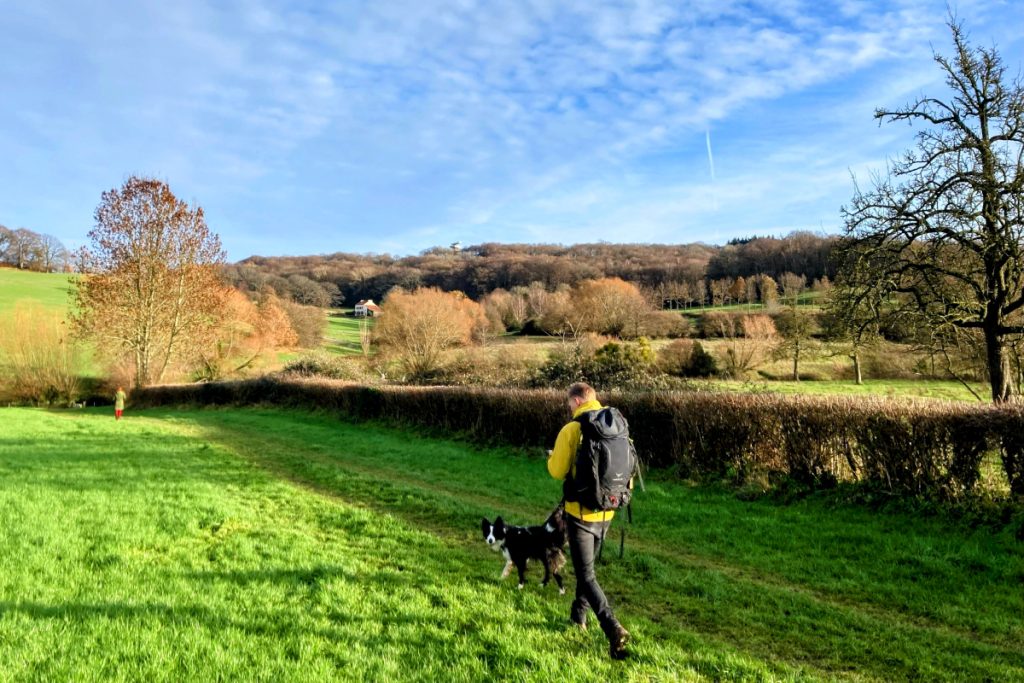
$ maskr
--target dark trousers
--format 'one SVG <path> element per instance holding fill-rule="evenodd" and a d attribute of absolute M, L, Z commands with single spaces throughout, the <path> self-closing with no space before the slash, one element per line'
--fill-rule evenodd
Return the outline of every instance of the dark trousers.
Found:
<path fill-rule="evenodd" d="M 584 522 L 566 514 L 569 545 L 576 581 L 575 599 L 571 608 L 571 620 L 578 624 L 586 624 L 587 610 L 592 608 L 605 634 L 612 634 L 618 623 L 610 607 L 606 597 L 596 578 L 594 566 L 595 559 L 599 553 L 603 536 L 611 522 Z"/>

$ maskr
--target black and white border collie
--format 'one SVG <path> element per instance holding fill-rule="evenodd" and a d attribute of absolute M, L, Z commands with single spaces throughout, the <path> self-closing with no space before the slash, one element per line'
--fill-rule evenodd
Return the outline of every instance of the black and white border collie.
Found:
<path fill-rule="evenodd" d="M 519 579 L 518 589 L 524 588 L 526 566 L 529 559 L 539 560 L 544 564 L 545 572 L 541 586 L 546 586 L 553 575 L 555 579 L 561 595 L 565 593 L 560 571 L 566 563 L 563 548 L 567 542 L 563 508 L 559 505 L 542 525 L 526 527 L 507 525 L 499 515 L 493 523 L 484 518 L 481 523 L 483 538 L 493 550 L 502 552 L 506 562 L 500 578 L 504 579 L 508 577 L 513 566 L 517 567 Z"/>

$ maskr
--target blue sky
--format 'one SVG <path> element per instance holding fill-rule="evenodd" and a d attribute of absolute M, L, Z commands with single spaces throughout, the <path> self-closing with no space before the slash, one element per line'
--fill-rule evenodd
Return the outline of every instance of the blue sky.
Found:
<path fill-rule="evenodd" d="M 880 128 L 872 118 L 874 107 L 902 105 L 922 93 L 941 94 L 943 86 L 930 52 L 949 50 L 945 0 L 726 0 L 603 2 L 595 0 L 387 0 L 328 3 L 266 0 L 74 2 L 0 0 L 0 93 L 0 223 L 55 235 L 71 247 L 84 244 L 100 194 L 135 174 L 162 177 L 179 197 L 202 205 L 232 260 L 261 255 L 369 252 L 403 255 L 454 242 L 723 242 L 731 237 L 796 230 L 839 231 L 839 209 L 851 196 L 854 173 L 862 182 L 911 141 L 912 130 L 895 124 Z M 954 5 L 975 43 L 998 46 L 1013 74 L 1024 64 L 1024 2 L 967 0 Z"/>

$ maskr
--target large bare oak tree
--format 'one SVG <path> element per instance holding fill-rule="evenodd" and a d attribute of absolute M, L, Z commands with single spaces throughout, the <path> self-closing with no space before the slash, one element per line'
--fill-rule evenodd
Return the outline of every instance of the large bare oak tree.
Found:
<path fill-rule="evenodd" d="M 159 180 L 132 176 L 119 188 L 104 192 L 95 214 L 95 227 L 88 233 L 92 244 L 85 259 L 91 270 L 79 283 L 76 321 L 81 331 L 98 342 L 101 351 L 111 355 L 132 354 L 136 387 L 161 381 L 170 363 L 195 351 L 194 345 L 206 335 L 201 334 L 219 321 L 223 287 L 216 272 L 225 257 L 218 237 L 208 229 L 201 207 L 188 205 L 174 196 L 167 184 Z"/>
<path fill-rule="evenodd" d="M 840 280 L 848 295 L 866 302 L 887 301 L 887 311 L 914 317 L 918 327 L 945 344 L 977 344 L 985 360 L 994 402 L 1007 401 L 1012 391 L 1007 347 L 1024 332 L 1020 312 L 1024 304 L 1024 255 L 1022 251 L 1022 205 L 1024 201 L 1024 94 L 1019 78 L 1010 80 L 997 49 L 971 46 L 960 24 L 950 21 L 954 50 L 951 58 L 936 54 L 934 59 L 944 73 L 949 92 L 943 97 L 922 97 L 902 109 L 875 111 L 877 120 L 921 125 L 914 147 L 892 162 L 888 176 L 875 178 L 871 191 L 857 190 L 850 207 L 843 209 L 847 241 L 841 252 L 842 266 Z"/>

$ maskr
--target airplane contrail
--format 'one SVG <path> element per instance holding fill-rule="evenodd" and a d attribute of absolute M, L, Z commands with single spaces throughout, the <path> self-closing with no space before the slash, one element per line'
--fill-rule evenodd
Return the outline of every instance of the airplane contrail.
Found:
<path fill-rule="evenodd" d="M 710 129 L 706 129 L 706 141 L 709 164 L 711 178 L 713 182 L 715 179 L 715 172 L 712 151 L 710 135 Z"/>
<path fill-rule="evenodd" d="M 717 213 L 719 207 L 717 193 L 714 186 L 715 182 L 715 173 L 710 134 L 710 130 L 709 127 L 706 131 L 706 141 L 709 165 L 711 178 L 713 185 L 711 189 L 711 193 L 713 202 L 713 210 Z M 717 238 L 717 229 L 716 231 L 716 240 Z"/>

